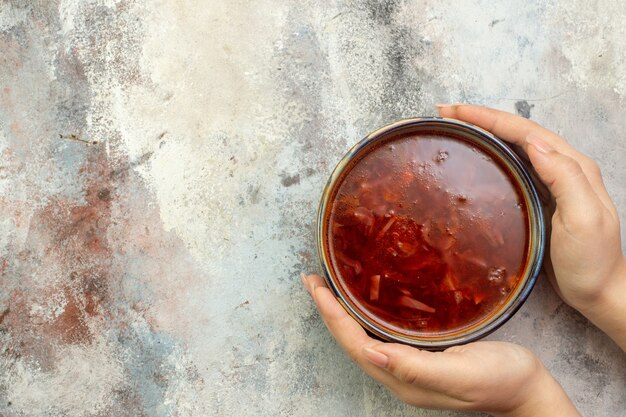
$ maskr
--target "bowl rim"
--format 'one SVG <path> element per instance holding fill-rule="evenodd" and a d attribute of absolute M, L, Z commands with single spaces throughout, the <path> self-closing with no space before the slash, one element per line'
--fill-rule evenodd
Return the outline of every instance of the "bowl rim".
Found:
<path fill-rule="evenodd" d="M 401 343 L 428 350 L 441 350 L 452 346 L 464 344 L 483 338 L 496 330 L 512 317 L 526 301 L 537 280 L 543 261 L 546 243 L 546 228 L 542 204 L 531 175 L 522 160 L 508 144 L 490 132 L 472 124 L 454 119 L 438 117 L 417 117 L 399 120 L 373 131 L 354 145 L 337 163 L 324 187 L 318 208 L 316 234 L 317 250 L 325 281 L 343 307 L 366 331 L 383 340 Z M 353 158 L 375 141 L 384 139 L 389 135 L 412 126 L 429 124 L 454 130 L 461 134 L 472 135 L 479 140 L 484 141 L 509 165 L 509 169 L 517 171 L 515 176 L 517 185 L 524 190 L 527 199 L 530 237 L 528 265 L 523 283 L 517 287 L 515 297 L 510 297 L 506 304 L 490 316 L 450 337 L 436 338 L 422 338 L 384 330 L 373 321 L 359 311 L 353 304 L 339 289 L 339 285 L 332 277 L 330 262 L 326 255 L 324 234 L 325 220 L 325 211 L 335 185 Z"/>

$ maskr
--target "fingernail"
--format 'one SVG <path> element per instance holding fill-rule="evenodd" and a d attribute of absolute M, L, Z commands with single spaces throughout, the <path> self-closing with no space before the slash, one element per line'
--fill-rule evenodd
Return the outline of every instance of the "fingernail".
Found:
<path fill-rule="evenodd" d="M 362 350 L 364 350 L 364 354 L 367 360 L 378 367 L 385 369 L 387 368 L 389 361 L 389 357 L 386 355 L 367 347 Z"/>
<path fill-rule="evenodd" d="M 461 103 L 454 103 L 450 104 L 444 103 L 439 103 L 434 105 L 439 109 L 446 108 L 455 108 L 463 104 Z"/>
<path fill-rule="evenodd" d="M 312 296 L 310 286 L 308 282 L 307 277 L 302 271 L 300 274 L 302 282 L 304 286 L 308 293 Z"/>
<path fill-rule="evenodd" d="M 316 287 L 315 283 L 311 281 L 310 283 L 309 281 L 309 292 L 314 301 L 316 300 L 316 292 L 315 294 Z"/>
<path fill-rule="evenodd" d="M 531 134 L 527 136 L 526 141 L 531 145 L 539 152 L 543 154 L 547 154 L 553 151 L 554 151 L 554 149 L 542 139 L 534 134 Z"/>

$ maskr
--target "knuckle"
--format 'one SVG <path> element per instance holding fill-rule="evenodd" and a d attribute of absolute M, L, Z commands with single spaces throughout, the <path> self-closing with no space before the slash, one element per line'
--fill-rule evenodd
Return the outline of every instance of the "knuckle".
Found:
<path fill-rule="evenodd" d="M 346 353 L 352 361 L 359 363 L 360 359 L 360 348 L 354 347 L 348 347 L 344 349 Z"/>
<path fill-rule="evenodd" d="M 584 216 L 576 217 L 572 222 L 572 226 L 585 235 L 593 236 L 607 229 L 606 225 L 607 221 L 606 217 L 603 210 L 597 209 L 595 210 L 589 210 Z"/>
<path fill-rule="evenodd" d="M 408 384 L 413 384 L 417 381 L 418 375 L 416 371 L 412 367 L 404 366 L 392 366 L 390 370 L 399 380 Z"/>
<path fill-rule="evenodd" d="M 357 344 L 344 344 L 342 347 L 346 355 L 353 361 L 357 363 L 361 363 L 362 361 L 361 352 L 363 347 Z"/>
<path fill-rule="evenodd" d="M 593 175 L 597 177 L 601 177 L 601 170 L 599 166 L 596 161 L 588 157 L 585 157 L 584 162 L 585 171 L 586 171 L 591 175 Z"/>
<path fill-rule="evenodd" d="M 520 375 L 521 374 L 526 378 L 534 375 L 544 367 L 540 359 L 527 348 L 520 345 L 517 350 L 516 360 L 519 367 L 524 371 L 520 371 Z"/>
<path fill-rule="evenodd" d="M 582 169 L 579 163 L 574 159 L 566 155 L 562 155 L 561 166 L 562 170 L 570 175 L 579 175 L 583 173 Z"/>
<path fill-rule="evenodd" d="M 496 113 L 496 117 L 494 118 L 492 123 L 488 130 L 494 132 L 494 131 L 498 131 L 502 129 L 504 124 L 505 124 L 505 121 L 502 114 L 500 113 Z"/>

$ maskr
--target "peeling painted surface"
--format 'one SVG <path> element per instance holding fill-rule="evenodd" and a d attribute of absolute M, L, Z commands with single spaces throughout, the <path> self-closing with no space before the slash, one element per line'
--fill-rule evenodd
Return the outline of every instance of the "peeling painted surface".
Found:
<path fill-rule="evenodd" d="M 298 272 L 318 270 L 313 241 L 316 203 L 332 167 L 353 143 L 381 125 L 403 117 L 434 114 L 433 102 L 473 101 L 515 111 L 558 131 L 602 165 L 607 186 L 625 219 L 626 138 L 625 103 L 626 8 L 618 1 L 453 2 L 355 0 L 330 2 L 261 0 L 253 6 L 242 0 L 224 2 L 148 0 L 30 1 L 8 0 L 0 4 L 0 416 L 149 416 L 314 415 L 337 416 L 442 416 L 462 414 L 419 410 L 403 405 L 352 365 L 329 337 L 299 282 Z M 601 333 L 559 301 L 543 280 L 518 315 L 491 338 L 529 345 L 543 359 L 585 415 L 617 416 L 626 408 L 626 364 L 622 352 Z"/>

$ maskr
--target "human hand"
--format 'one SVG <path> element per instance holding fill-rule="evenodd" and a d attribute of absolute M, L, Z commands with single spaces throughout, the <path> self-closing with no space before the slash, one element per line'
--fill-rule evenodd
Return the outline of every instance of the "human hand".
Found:
<path fill-rule="evenodd" d="M 518 345 L 501 342 L 480 342 L 450 348 L 443 352 L 433 352 L 423 351 L 400 344 L 380 342 L 368 336 L 362 327 L 344 310 L 320 276 L 315 275 L 303 276 L 303 283 L 314 300 L 321 315 L 330 332 L 345 351 L 367 374 L 386 386 L 400 399 L 412 405 L 425 408 L 486 411 L 498 416 L 517 417 L 546 415 L 555 416 L 580 416 L 559 385 L 530 351 Z"/>
<path fill-rule="evenodd" d="M 554 271 L 554 287 L 565 302 L 580 311 L 612 337 L 626 351 L 626 303 L 622 302 L 626 294 L 626 263 L 622 254 L 619 219 L 617 211 L 604 185 L 599 167 L 593 160 L 576 150 L 558 135 L 529 120 L 502 111 L 471 105 L 439 105 L 440 116 L 466 121 L 491 132 L 505 141 L 521 146 L 527 154 L 539 177 L 549 189 L 556 201 L 556 209 L 552 218 L 552 228 L 550 244 L 550 257 Z"/>

